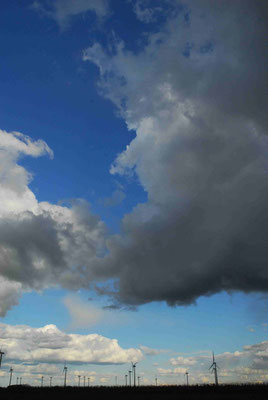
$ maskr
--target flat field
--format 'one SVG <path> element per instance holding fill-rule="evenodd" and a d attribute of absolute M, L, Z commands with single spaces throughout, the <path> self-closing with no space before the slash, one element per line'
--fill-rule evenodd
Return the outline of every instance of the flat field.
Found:
<path fill-rule="evenodd" d="M 76 400 L 107 399 L 114 398 L 120 400 L 158 400 L 193 400 L 211 400 L 232 399 L 236 400 L 257 399 L 268 399 L 268 384 L 249 384 L 247 385 L 220 385 L 217 387 L 211 385 L 181 386 L 158 386 L 122 387 L 121 386 L 113 387 L 101 386 L 81 388 L 70 386 L 64 387 L 31 387 L 15 385 L 8 388 L 0 388 L 0 400 L 20 400 L 25 399 L 50 400 L 59 399 L 67 400 L 72 399 Z"/>

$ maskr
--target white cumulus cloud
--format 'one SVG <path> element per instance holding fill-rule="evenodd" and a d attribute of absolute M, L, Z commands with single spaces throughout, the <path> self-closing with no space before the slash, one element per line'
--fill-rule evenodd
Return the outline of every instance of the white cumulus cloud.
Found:
<path fill-rule="evenodd" d="M 88 287 L 95 273 L 93 266 L 105 253 L 106 226 L 99 218 L 91 213 L 89 204 L 83 200 L 75 200 L 69 208 L 45 202 L 39 202 L 29 186 L 32 175 L 18 163 L 23 155 L 36 157 L 47 154 L 52 158 L 53 152 L 43 140 L 33 141 L 28 137 L 20 133 L 10 133 L 0 130 L 0 266 L 1 302 L 0 313 L 2 317 L 10 307 L 17 303 L 19 297 L 23 290 L 34 289 L 41 289 L 59 284 L 70 289 Z"/>
<path fill-rule="evenodd" d="M 141 350 L 133 348 L 123 349 L 118 343 L 117 339 L 110 339 L 97 334 L 80 335 L 78 334 L 68 334 L 61 331 L 54 325 L 49 325 L 39 328 L 33 328 L 29 326 L 19 325 L 14 326 L 6 324 L 0 324 L 0 345 L 5 353 L 5 361 L 40 363 L 56 363 L 83 364 L 118 364 L 129 363 L 132 361 L 140 361 L 143 356 Z"/>

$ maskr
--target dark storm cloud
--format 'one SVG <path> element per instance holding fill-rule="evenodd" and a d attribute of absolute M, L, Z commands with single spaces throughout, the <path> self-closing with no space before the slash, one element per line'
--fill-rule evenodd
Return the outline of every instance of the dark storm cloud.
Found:
<path fill-rule="evenodd" d="M 1 274 L 10 280 L 22 282 L 29 286 L 38 288 L 41 283 L 42 287 L 45 280 L 51 280 L 48 275 L 57 275 L 64 263 L 63 253 L 58 243 L 57 231 L 55 221 L 48 215 L 38 215 L 28 212 L 20 219 L 1 218 L 0 225 L 0 253 L 1 257 L 0 270 Z"/>
<path fill-rule="evenodd" d="M 152 301 L 162 300 L 172 305 L 193 303 L 200 295 L 210 295 L 217 292 L 237 290 L 248 292 L 268 290 L 268 188 L 267 98 L 265 90 L 268 81 L 267 76 L 266 24 L 267 8 L 265 2 L 259 1 L 209 1 L 188 2 L 179 14 L 168 21 L 164 31 L 149 35 L 148 46 L 136 56 L 125 49 L 123 44 L 118 42 L 116 55 L 108 58 L 98 43 L 84 51 L 84 60 L 93 62 L 99 66 L 101 75 L 100 86 L 102 93 L 118 106 L 129 127 L 136 130 L 137 136 L 123 153 L 119 154 L 111 168 L 111 173 L 124 175 L 134 170 L 148 194 L 148 202 L 137 206 L 122 222 L 122 235 L 110 239 L 108 245 L 110 252 L 99 271 L 109 271 L 117 280 L 115 287 L 105 291 L 120 301 L 135 305 Z M 184 48 L 190 43 L 187 55 Z M 120 86 L 120 78 L 125 83 Z"/>

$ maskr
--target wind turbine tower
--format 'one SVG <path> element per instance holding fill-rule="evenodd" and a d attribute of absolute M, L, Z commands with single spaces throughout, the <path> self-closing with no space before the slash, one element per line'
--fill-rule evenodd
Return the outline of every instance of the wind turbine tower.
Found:
<path fill-rule="evenodd" d="M 127 382 L 128 376 L 126 373 L 125 378 L 125 384 L 127 387 Z"/>
<path fill-rule="evenodd" d="M 129 371 L 129 386 L 131 386 L 131 375 L 132 371 L 130 369 Z"/>
<path fill-rule="evenodd" d="M 11 385 L 12 379 L 13 368 L 10 368 L 10 374 L 9 387 Z"/>
<path fill-rule="evenodd" d="M 135 363 L 132 362 L 133 379 L 133 386 L 136 386 L 136 366 L 137 362 Z"/>
<path fill-rule="evenodd" d="M 218 385 L 218 379 L 217 368 L 218 368 L 215 360 L 214 353 L 213 351 L 213 360 L 212 364 L 209 369 L 213 368 L 212 369 L 212 372 L 214 372 L 215 381 L 215 385 Z"/>
<path fill-rule="evenodd" d="M 1 369 L 2 357 L 5 353 L 1 350 L 0 351 L 0 367 Z"/>
<path fill-rule="evenodd" d="M 186 375 L 187 387 L 189 385 L 189 381 L 188 377 L 189 373 L 187 370 L 185 374 Z"/>
<path fill-rule="evenodd" d="M 63 370 L 64 374 L 64 387 L 66 387 L 67 373 L 67 367 L 65 363 Z"/>

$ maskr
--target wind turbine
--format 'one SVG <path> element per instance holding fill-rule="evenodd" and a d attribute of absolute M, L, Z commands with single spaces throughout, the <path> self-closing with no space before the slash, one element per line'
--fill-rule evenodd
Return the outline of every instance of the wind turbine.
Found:
<path fill-rule="evenodd" d="M 188 387 L 189 383 L 188 377 L 189 373 L 187 370 L 185 374 L 186 376 L 187 385 Z"/>
<path fill-rule="evenodd" d="M 52 385 L 52 375 L 50 378 L 50 388 Z"/>
<path fill-rule="evenodd" d="M 10 374 L 9 387 L 11 385 L 12 379 L 13 368 L 11 366 L 10 370 Z"/>
<path fill-rule="evenodd" d="M 0 349 L 0 350 L 0 367 L 1 369 L 2 357 L 5 353 L 1 350 L 3 349 Z"/>
<path fill-rule="evenodd" d="M 131 362 L 132 366 L 133 376 L 133 386 L 136 386 L 136 366 L 137 362 L 135 363 Z"/>
<path fill-rule="evenodd" d="M 66 387 L 67 372 L 67 367 L 65 362 L 63 370 L 64 374 L 64 387 Z"/>
<path fill-rule="evenodd" d="M 138 376 L 138 386 L 140 386 L 140 376 Z"/>
<path fill-rule="evenodd" d="M 129 371 L 129 386 L 131 386 L 131 375 L 132 371 L 130 369 Z"/>
<path fill-rule="evenodd" d="M 213 351 L 213 360 L 212 364 L 209 369 L 213 368 L 212 369 L 211 373 L 212 372 L 214 372 L 215 381 L 215 385 L 218 385 L 218 381 L 217 368 L 218 368 L 215 360 L 214 353 Z"/>
<path fill-rule="evenodd" d="M 125 378 L 125 384 L 127 387 L 127 382 L 128 376 L 126 373 Z"/>
<path fill-rule="evenodd" d="M 42 376 L 41 379 L 41 387 L 43 387 L 43 382 L 44 376 Z"/>

